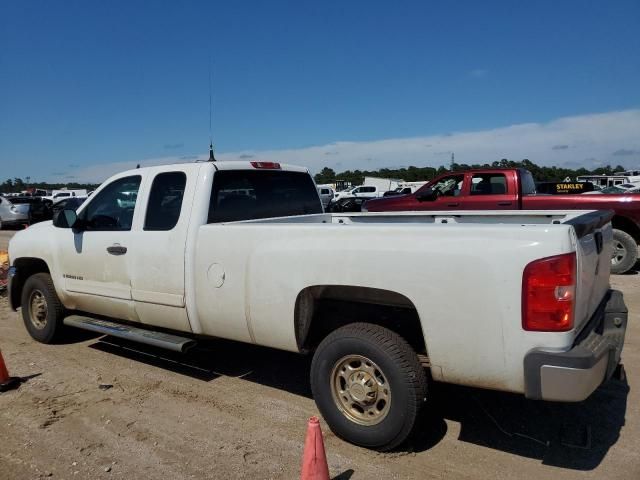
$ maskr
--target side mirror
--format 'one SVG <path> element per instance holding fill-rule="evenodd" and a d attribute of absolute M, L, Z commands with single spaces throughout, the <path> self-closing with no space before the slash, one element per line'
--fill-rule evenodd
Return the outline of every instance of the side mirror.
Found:
<path fill-rule="evenodd" d="M 53 226 L 60 228 L 72 228 L 77 227 L 78 219 L 76 211 L 72 209 L 64 209 L 59 211 L 53 220 Z"/>
<path fill-rule="evenodd" d="M 426 188 L 428 189 L 422 190 L 420 191 L 415 194 L 417 200 L 421 202 L 428 201 L 433 201 L 437 199 L 438 195 L 436 191 L 430 188 Z"/>

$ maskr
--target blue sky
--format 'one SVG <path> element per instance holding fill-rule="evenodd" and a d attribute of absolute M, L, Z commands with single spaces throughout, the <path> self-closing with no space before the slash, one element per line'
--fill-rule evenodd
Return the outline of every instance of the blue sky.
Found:
<path fill-rule="evenodd" d="M 317 170 L 326 164 L 339 169 L 447 163 L 450 149 L 458 161 L 471 163 L 524 155 L 539 163 L 587 164 L 618 163 L 640 165 L 640 1 L 597 1 L 477 2 L 275 1 L 263 2 L 22 1 L 0 3 L 0 178 L 29 175 L 33 179 L 102 179 L 114 169 L 134 163 L 163 163 L 206 155 L 209 134 L 208 63 L 213 65 L 214 141 L 221 158 L 281 157 Z M 415 150 L 416 141 L 431 151 Z M 536 137 L 529 147 L 523 138 Z"/>

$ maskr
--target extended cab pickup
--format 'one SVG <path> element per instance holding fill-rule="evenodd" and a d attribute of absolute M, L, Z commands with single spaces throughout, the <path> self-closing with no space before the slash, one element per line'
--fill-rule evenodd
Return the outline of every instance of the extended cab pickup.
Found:
<path fill-rule="evenodd" d="M 611 268 L 612 273 L 624 273 L 634 266 L 638 258 L 638 242 L 640 242 L 640 194 L 560 195 L 552 195 L 538 194 L 532 175 L 527 169 L 492 169 L 452 172 L 439 176 L 411 195 L 371 200 L 366 203 L 363 209 L 370 212 L 395 211 L 472 210 L 580 210 L 612 210 L 615 214 L 612 219 L 614 246 L 612 251 Z"/>
<path fill-rule="evenodd" d="M 20 310 L 29 335 L 43 343 L 55 342 L 72 326 L 183 352 L 201 337 L 216 337 L 314 355 L 309 379 L 317 406 L 336 435 L 359 445 L 383 450 L 396 447 L 410 434 L 420 410 L 429 404 L 428 382 L 433 380 L 520 393 L 531 399 L 580 402 L 611 376 L 619 363 L 628 318 L 621 293 L 609 289 L 611 238 L 610 215 L 606 212 L 443 212 L 408 214 L 323 214 L 316 187 L 306 169 L 266 162 L 210 162 L 135 169 L 108 179 L 78 210 L 63 210 L 55 219 L 17 233 L 10 243 L 10 306 Z"/>

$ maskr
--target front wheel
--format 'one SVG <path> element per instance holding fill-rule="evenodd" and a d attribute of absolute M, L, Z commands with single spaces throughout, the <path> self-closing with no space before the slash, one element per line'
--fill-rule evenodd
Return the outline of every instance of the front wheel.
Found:
<path fill-rule="evenodd" d="M 611 263 L 611 273 L 616 274 L 621 274 L 626 272 L 634 266 L 638 258 L 638 247 L 636 242 L 632 236 L 621 230 L 613 229 L 613 247 Z"/>
<path fill-rule="evenodd" d="M 64 314 L 64 308 L 57 295 L 50 275 L 46 273 L 40 273 L 30 276 L 26 281 L 22 291 L 21 304 L 22 316 L 27 330 L 31 337 L 39 342 L 47 344 L 55 342 L 62 335 L 64 328 L 63 322 Z"/>
<path fill-rule="evenodd" d="M 413 428 L 427 394 L 427 379 L 426 374 L 411 346 L 399 335 L 381 326 L 364 323 L 354 323 L 340 328 L 328 335 L 320 344 L 313 358 L 311 369 L 311 386 L 317 406 L 332 431 L 341 438 L 357 445 L 383 451 L 393 449 L 407 439 Z"/>

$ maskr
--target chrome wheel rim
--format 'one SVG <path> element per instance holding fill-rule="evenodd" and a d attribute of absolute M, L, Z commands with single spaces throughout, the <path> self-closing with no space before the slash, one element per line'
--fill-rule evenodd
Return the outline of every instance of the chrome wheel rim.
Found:
<path fill-rule="evenodd" d="M 626 257 L 627 253 L 627 249 L 625 247 L 621 242 L 615 241 L 613 246 L 612 257 L 612 264 L 616 265 L 622 262 L 622 260 Z"/>
<path fill-rule="evenodd" d="M 340 411 L 350 420 L 361 425 L 370 426 L 380 423 L 388 414 L 391 403 L 391 389 L 388 381 L 384 373 L 375 362 L 361 355 L 348 355 L 337 361 L 332 371 L 331 378 L 331 387 L 333 400 Z"/>
<path fill-rule="evenodd" d="M 36 289 L 30 294 L 29 303 L 30 308 L 29 317 L 32 324 L 36 329 L 41 330 L 46 327 L 48 314 L 48 307 L 46 299 L 44 295 L 41 291 Z"/>

